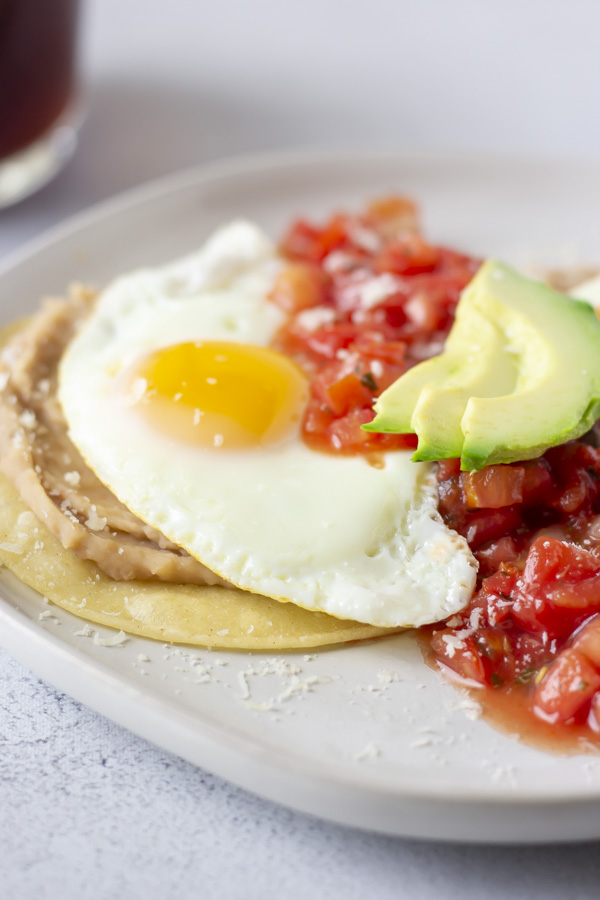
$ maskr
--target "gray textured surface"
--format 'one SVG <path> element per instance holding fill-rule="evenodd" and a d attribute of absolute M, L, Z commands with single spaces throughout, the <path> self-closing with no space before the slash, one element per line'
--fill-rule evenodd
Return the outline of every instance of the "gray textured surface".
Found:
<path fill-rule="evenodd" d="M 410 842 L 359 832 L 311 819 L 255 797 L 157 749 L 61 695 L 0 652 L 0 679 L 3 686 L 1 709 L 2 766 L 0 770 L 0 884 L 3 898 L 26 900 L 144 897 L 212 898 L 347 898 L 448 898 L 512 897 L 557 899 L 597 897 L 597 844 L 556 848 L 487 848 Z"/>
<path fill-rule="evenodd" d="M 256 798 L 148 744 L 56 692 L 0 652 L 0 682 L 5 686 L 0 707 L 2 759 L 0 771 L 0 886 L 3 899 L 36 900 L 144 897 L 258 900 L 262 898 L 346 898 L 458 898 L 505 897 L 561 899 L 597 897 L 597 844 L 555 848 L 505 848 L 454 846 L 406 841 L 359 832 L 318 821 Z"/>
<path fill-rule="evenodd" d="M 575 0 L 570 4 L 525 0 L 481 4 L 476 0 L 410 2 L 318 0 L 287 4 L 270 0 L 226 0 L 212 7 L 183 0 L 151 4 L 144 0 L 89 0 L 84 43 L 90 113 L 75 160 L 59 178 L 38 195 L 0 217 L 0 257 L 76 210 L 146 179 L 220 155 L 303 144 L 343 146 L 391 143 L 402 146 L 591 155 L 600 153 L 595 97 L 598 78 L 597 36 L 600 14 L 592 0 Z M 49 688 L 2 652 L 0 658 L 0 892 L 1 900 L 119 898 L 231 900 L 261 898 L 482 898 L 597 898 L 598 845 L 553 848 L 493 848 L 424 844 L 365 834 L 320 822 L 262 801 L 155 748 Z"/>

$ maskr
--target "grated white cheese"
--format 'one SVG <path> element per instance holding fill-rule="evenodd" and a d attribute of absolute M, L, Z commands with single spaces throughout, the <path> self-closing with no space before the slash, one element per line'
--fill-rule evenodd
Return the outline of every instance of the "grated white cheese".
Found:
<path fill-rule="evenodd" d="M 359 293 L 360 306 L 362 310 L 367 310 L 381 303 L 399 290 L 401 283 L 397 277 L 389 273 L 384 273 L 370 279 L 360 288 Z"/>
<path fill-rule="evenodd" d="M 247 700 L 250 696 L 250 690 L 248 682 L 246 672 L 239 672 L 237 678 L 239 684 L 241 689 L 241 700 Z"/>
<path fill-rule="evenodd" d="M 306 331 L 311 332 L 324 325 L 333 322 L 335 318 L 335 313 L 332 308 L 323 306 L 316 306 L 318 307 L 309 308 L 302 311 L 296 316 L 296 324 Z"/>
<path fill-rule="evenodd" d="M 435 741 L 433 737 L 429 736 L 427 736 L 417 739 L 409 744 L 410 748 L 422 748 L 433 745 Z"/>
<path fill-rule="evenodd" d="M 34 412 L 30 410 L 24 410 L 19 417 L 18 421 L 25 429 L 30 430 L 35 428 L 37 421 L 36 417 Z"/>
<path fill-rule="evenodd" d="M 482 711 L 481 705 L 473 698 L 470 695 L 466 694 L 460 702 L 451 707 L 451 711 L 461 711 L 471 721 L 475 721 L 481 717 Z"/>
<path fill-rule="evenodd" d="M 17 523 L 21 528 L 29 528 L 35 525 L 36 521 L 36 518 L 33 512 L 28 510 L 23 512 L 18 516 Z"/>
<path fill-rule="evenodd" d="M 277 697 L 275 701 L 277 703 L 283 702 L 295 695 L 308 693 L 312 691 L 312 687 L 316 684 L 329 683 L 332 679 L 325 676 L 312 676 L 302 679 L 294 675 L 289 686 L 282 691 Z"/>
<path fill-rule="evenodd" d="M 446 645 L 446 654 L 449 658 L 453 658 L 457 649 L 464 649 L 466 645 L 464 641 L 459 637 L 455 635 L 443 635 L 442 639 Z"/>
<path fill-rule="evenodd" d="M 93 635 L 93 643 L 98 646 L 107 647 L 116 647 L 121 646 L 126 643 L 129 639 L 125 632 L 121 630 L 115 635 L 105 638 L 103 638 L 97 631 Z"/>
<path fill-rule="evenodd" d="M 0 545 L 0 550 L 11 553 L 20 554 L 24 551 L 24 544 L 20 543 L 2 542 Z"/>
<path fill-rule="evenodd" d="M 363 749 L 354 755 L 354 758 L 358 761 L 372 760 L 378 758 L 381 754 L 380 748 L 372 742 L 368 742 Z"/>
<path fill-rule="evenodd" d="M 103 531 L 107 524 L 107 517 L 101 517 L 97 514 L 96 507 L 93 503 L 91 506 L 90 513 L 84 524 L 93 531 Z"/>
<path fill-rule="evenodd" d="M 355 222 L 348 225 L 348 235 L 351 241 L 358 247 L 372 254 L 376 253 L 380 250 L 382 242 L 380 237 L 374 229 L 366 227 L 359 223 Z"/>
<path fill-rule="evenodd" d="M 388 669 L 382 669 L 377 671 L 377 677 L 379 681 L 385 684 L 388 684 L 401 681 L 401 676 L 396 672 L 392 670 Z"/>
<path fill-rule="evenodd" d="M 257 703 L 249 700 L 245 700 L 245 706 L 250 710 L 260 712 L 267 712 L 274 711 L 274 703 L 270 700 L 263 703 Z"/>
<path fill-rule="evenodd" d="M 323 263 L 324 270 L 331 274 L 336 272 L 352 270 L 356 266 L 356 261 L 353 256 L 343 251 L 335 250 L 328 254 Z"/>
<path fill-rule="evenodd" d="M 73 632 L 74 636 L 91 637 L 94 633 L 94 629 L 89 625 L 85 623 L 82 628 Z"/>

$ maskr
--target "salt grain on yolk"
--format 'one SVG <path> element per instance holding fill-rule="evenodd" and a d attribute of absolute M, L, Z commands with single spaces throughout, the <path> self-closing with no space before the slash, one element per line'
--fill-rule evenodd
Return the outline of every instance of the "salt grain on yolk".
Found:
<path fill-rule="evenodd" d="M 289 434 L 297 432 L 300 418 L 308 397 L 307 380 L 299 368 L 285 356 L 267 347 L 215 341 L 183 343 L 159 349 L 142 360 L 133 373 L 132 382 L 142 379 L 144 388 L 136 407 L 151 426 L 180 440 L 203 447 L 234 449 L 258 447 L 280 442 Z"/>

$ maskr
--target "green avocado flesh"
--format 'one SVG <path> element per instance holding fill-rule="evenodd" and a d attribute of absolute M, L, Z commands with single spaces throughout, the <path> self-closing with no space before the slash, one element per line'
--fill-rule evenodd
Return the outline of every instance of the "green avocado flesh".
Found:
<path fill-rule="evenodd" d="M 418 446 L 414 460 L 434 460 L 442 458 L 456 458 L 461 456 L 464 440 L 461 422 L 471 396 L 492 397 L 512 391 L 516 384 L 517 372 L 514 354 L 506 353 L 504 335 L 494 324 L 486 319 L 474 308 L 469 313 L 466 322 L 463 314 L 458 321 L 457 338 L 453 336 L 452 344 L 461 343 L 460 365 L 442 382 L 434 373 L 434 386 L 425 387 L 418 398 L 411 419 L 411 429 L 419 436 Z"/>
<path fill-rule="evenodd" d="M 485 263 L 463 293 L 456 310 L 456 319 L 442 354 L 413 367 L 377 398 L 375 420 L 364 427 L 367 431 L 418 434 L 418 446 L 414 460 L 461 459 L 462 470 L 476 470 L 493 463 L 505 463 L 537 457 L 549 448 L 580 436 L 600 417 L 600 323 L 590 305 L 561 294 L 541 283 L 526 278 L 504 265 L 492 260 Z"/>

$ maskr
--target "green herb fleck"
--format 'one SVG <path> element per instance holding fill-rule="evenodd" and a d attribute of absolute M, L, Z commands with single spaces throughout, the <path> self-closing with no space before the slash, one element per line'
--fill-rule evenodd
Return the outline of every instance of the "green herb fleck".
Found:
<path fill-rule="evenodd" d="M 535 674 L 536 670 L 532 667 L 525 667 L 515 678 L 515 682 L 522 684 L 527 684 L 532 678 Z"/>
<path fill-rule="evenodd" d="M 495 672 L 490 675 L 490 684 L 494 687 L 500 687 L 504 684 L 504 680 L 499 677 Z"/>
<path fill-rule="evenodd" d="M 492 658 L 492 653 L 488 644 L 484 637 L 479 635 L 475 635 L 474 640 L 476 645 L 479 650 L 484 657 L 490 659 Z"/>
<path fill-rule="evenodd" d="M 369 371 L 362 376 L 360 380 L 362 385 L 372 392 L 376 392 L 378 389 L 377 383 L 375 381 L 373 376 Z"/>

